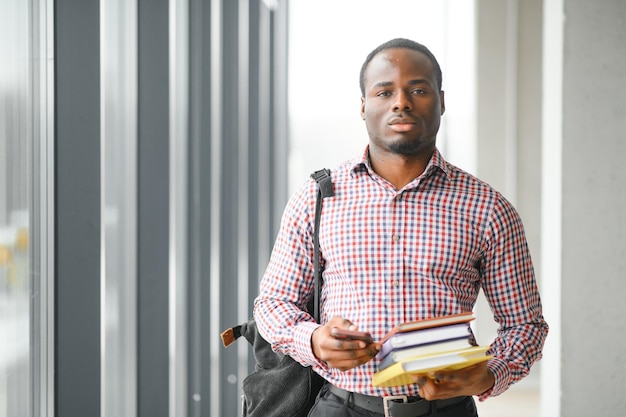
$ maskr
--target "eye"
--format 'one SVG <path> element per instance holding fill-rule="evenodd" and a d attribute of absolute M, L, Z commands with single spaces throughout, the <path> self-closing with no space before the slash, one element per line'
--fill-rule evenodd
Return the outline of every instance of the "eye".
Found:
<path fill-rule="evenodd" d="M 411 91 L 412 94 L 415 95 L 422 95 L 426 94 L 426 90 L 424 89 L 419 88 Z"/>
<path fill-rule="evenodd" d="M 391 92 L 389 91 L 381 91 L 376 95 L 379 97 L 387 97 L 391 96 Z"/>

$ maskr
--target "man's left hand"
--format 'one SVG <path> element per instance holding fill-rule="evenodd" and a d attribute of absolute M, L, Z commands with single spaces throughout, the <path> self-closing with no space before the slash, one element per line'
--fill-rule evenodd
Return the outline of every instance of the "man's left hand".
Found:
<path fill-rule="evenodd" d="M 429 375 L 423 374 L 415 376 L 415 381 L 419 387 L 419 393 L 421 397 L 429 400 L 453 398 L 453 397 L 479 395 L 492 388 L 495 382 L 495 379 L 492 373 L 487 367 L 487 362 L 484 362 L 462 369 L 454 371 L 438 371 Z"/>

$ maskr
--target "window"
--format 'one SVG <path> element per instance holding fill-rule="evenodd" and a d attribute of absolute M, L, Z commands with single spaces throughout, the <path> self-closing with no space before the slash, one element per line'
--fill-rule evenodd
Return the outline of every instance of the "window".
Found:
<path fill-rule="evenodd" d="M 50 169 L 48 104 L 50 99 L 48 91 L 49 63 L 47 58 L 48 20 L 46 0 L 0 0 L 0 417 L 45 416 L 51 408 L 52 376 L 47 364 L 51 363 L 50 336 L 52 319 L 50 291 L 52 284 L 48 238 L 50 207 Z"/>

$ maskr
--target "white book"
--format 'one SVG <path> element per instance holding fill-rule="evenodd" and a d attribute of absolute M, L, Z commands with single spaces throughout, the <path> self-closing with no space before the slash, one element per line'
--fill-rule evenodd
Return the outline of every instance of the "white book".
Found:
<path fill-rule="evenodd" d="M 383 342 L 381 353 L 381 357 L 385 356 L 390 352 L 395 349 L 405 348 L 413 346 L 427 344 L 456 338 L 469 337 L 472 335 L 471 329 L 468 323 L 460 323 L 436 327 L 406 332 L 395 333 Z"/>
<path fill-rule="evenodd" d="M 384 356 L 379 354 L 381 361 L 379 365 L 379 371 L 399 361 L 412 357 L 437 353 L 442 353 L 471 347 L 470 340 L 467 336 L 462 338 L 459 338 L 409 347 L 392 350 L 385 355 Z"/>

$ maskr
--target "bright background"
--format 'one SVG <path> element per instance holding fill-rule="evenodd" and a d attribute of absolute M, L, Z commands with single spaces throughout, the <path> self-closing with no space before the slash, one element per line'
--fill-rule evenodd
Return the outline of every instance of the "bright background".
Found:
<path fill-rule="evenodd" d="M 324 167 L 333 168 L 341 162 L 359 155 L 369 140 L 360 114 L 359 74 L 362 63 L 369 52 L 381 43 L 396 37 L 406 37 L 424 44 L 434 53 L 443 69 L 443 86 L 447 108 L 438 139 L 438 147 L 450 161 L 471 172 L 475 169 L 474 75 L 474 32 L 473 1 L 459 0 L 432 1 L 420 0 L 392 0 L 388 1 L 368 0 L 303 0 L 290 2 L 289 51 L 289 104 L 291 131 L 289 166 L 291 192 L 307 178 L 309 173 Z"/>

